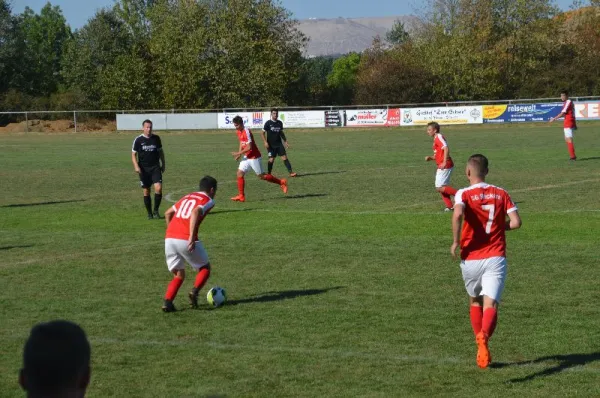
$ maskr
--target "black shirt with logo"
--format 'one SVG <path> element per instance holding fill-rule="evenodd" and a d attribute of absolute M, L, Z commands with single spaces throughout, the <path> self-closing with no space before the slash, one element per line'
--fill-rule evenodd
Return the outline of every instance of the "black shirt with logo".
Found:
<path fill-rule="evenodd" d="M 133 143 L 132 151 L 137 153 L 138 161 L 139 166 L 147 169 L 160 166 L 160 151 L 162 151 L 162 145 L 160 137 L 157 135 L 151 134 L 148 138 L 144 134 L 137 136 Z"/>
<path fill-rule="evenodd" d="M 265 124 L 263 129 L 266 133 L 267 138 L 267 142 L 270 147 L 277 147 L 282 146 L 282 139 L 285 140 L 285 136 L 283 132 L 283 124 L 281 120 L 274 121 L 270 119 Z"/>

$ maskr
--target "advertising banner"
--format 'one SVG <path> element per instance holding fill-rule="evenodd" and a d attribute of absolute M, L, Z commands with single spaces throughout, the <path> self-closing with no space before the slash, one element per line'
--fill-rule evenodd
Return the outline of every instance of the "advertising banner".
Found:
<path fill-rule="evenodd" d="M 345 110 L 346 120 L 346 126 L 352 127 L 385 126 L 400 126 L 400 108 L 392 108 L 390 109 L 353 110 Z"/>
<path fill-rule="evenodd" d="M 522 104 L 500 105 L 487 105 L 483 107 L 484 123 L 500 123 L 527 122 L 548 121 L 559 114 L 563 105 L 562 103 L 546 103 L 544 104 Z"/>
<path fill-rule="evenodd" d="M 600 101 L 596 101 L 594 102 L 587 102 L 575 103 L 575 110 L 576 120 L 600 120 Z"/>
<path fill-rule="evenodd" d="M 218 129 L 233 129 L 233 118 L 236 116 L 241 116 L 244 122 L 244 126 L 253 129 L 263 128 L 264 124 L 269 118 L 269 112 L 240 112 L 236 113 L 218 113 Z"/>
<path fill-rule="evenodd" d="M 320 128 L 325 127 L 325 113 L 322 111 L 279 111 L 279 119 L 283 122 L 284 128 Z M 271 114 L 266 113 L 268 119 Z"/>
<path fill-rule="evenodd" d="M 479 124 L 483 123 L 483 113 L 482 106 L 464 106 L 460 107 L 440 107 L 418 108 L 401 109 L 402 116 L 401 125 L 404 126 L 425 125 L 430 122 L 437 122 L 442 125 L 457 124 Z"/>
<path fill-rule="evenodd" d="M 324 112 L 325 118 L 325 126 L 328 127 L 341 127 L 344 125 L 343 120 L 343 116 L 342 111 L 337 110 L 335 111 L 326 111 Z"/>

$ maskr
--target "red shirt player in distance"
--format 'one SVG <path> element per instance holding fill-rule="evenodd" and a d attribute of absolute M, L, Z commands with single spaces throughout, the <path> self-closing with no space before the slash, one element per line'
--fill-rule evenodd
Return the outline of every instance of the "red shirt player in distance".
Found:
<path fill-rule="evenodd" d="M 576 161 L 576 156 L 574 147 L 573 136 L 573 132 L 577 129 L 574 103 L 569 99 L 569 95 L 567 90 L 561 90 L 561 99 L 563 102 L 563 107 L 560 113 L 555 117 L 551 118 L 549 122 L 551 123 L 558 119 L 564 117 L 563 127 L 565 140 L 568 150 L 571 161 Z"/>

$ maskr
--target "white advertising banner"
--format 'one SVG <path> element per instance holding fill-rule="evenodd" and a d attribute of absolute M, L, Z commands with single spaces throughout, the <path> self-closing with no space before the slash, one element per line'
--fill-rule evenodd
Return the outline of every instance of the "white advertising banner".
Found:
<path fill-rule="evenodd" d="M 367 126 L 400 126 L 400 109 L 396 108 L 390 109 L 381 109 L 359 110 L 345 110 L 346 118 L 346 126 L 354 127 Z"/>
<path fill-rule="evenodd" d="M 464 106 L 462 107 L 440 107 L 418 108 L 413 108 L 401 109 L 401 126 L 425 125 L 433 121 L 443 125 L 454 124 L 483 124 L 483 106 Z"/>
<path fill-rule="evenodd" d="M 269 118 L 269 112 L 264 112 L 244 112 L 218 113 L 218 129 L 233 129 L 233 118 L 237 116 L 242 117 L 245 126 L 254 129 L 263 128 L 264 124 Z"/>
<path fill-rule="evenodd" d="M 325 111 L 279 111 L 279 119 L 283 122 L 284 128 L 318 128 L 325 127 Z"/>

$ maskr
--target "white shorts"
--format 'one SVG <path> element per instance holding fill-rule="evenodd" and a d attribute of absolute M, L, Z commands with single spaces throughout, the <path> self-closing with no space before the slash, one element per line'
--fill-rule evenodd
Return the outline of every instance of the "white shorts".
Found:
<path fill-rule="evenodd" d="M 437 169 L 436 173 L 435 182 L 435 187 L 438 188 L 449 185 L 450 183 L 450 177 L 453 170 L 453 168 L 448 168 L 450 169 Z"/>
<path fill-rule="evenodd" d="M 564 134 L 565 138 L 571 138 L 573 137 L 573 133 L 575 129 L 571 128 L 564 128 Z"/>
<path fill-rule="evenodd" d="M 208 256 L 205 249 L 200 241 L 196 241 L 194 252 L 189 252 L 187 248 L 188 242 L 187 240 L 167 238 L 165 241 L 165 253 L 166 261 L 169 271 L 185 269 L 185 264 L 186 262 L 195 269 L 199 269 L 209 264 Z"/>
<path fill-rule="evenodd" d="M 462 260 L 461 267 L 463 278 L 467 292 L 472 297 L 478 297 L 484 295 L 490 297 L 499 303 L 504 286 L 507 270 L 507 263 L 505 257 L 491 257 L 491 258 L 476 260 Z"/>
<path fill-rule="evenodd" d="M 243 159 L 239 164 L 239 165 L 238 169 L 243 172 L 246 173 L 251 169 L 253 169 L 257 176 L 258 175 L 263 174 L 262 164 L 261 162 L 261 158 L 256 158 L 258 159 Z"/>

